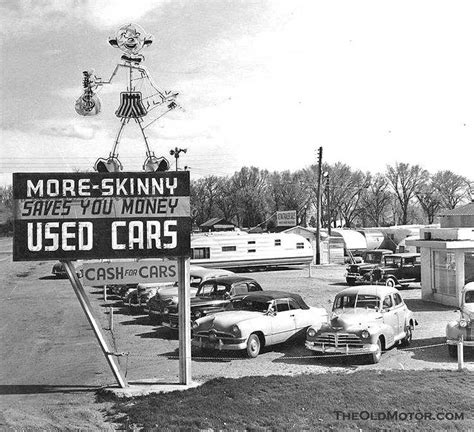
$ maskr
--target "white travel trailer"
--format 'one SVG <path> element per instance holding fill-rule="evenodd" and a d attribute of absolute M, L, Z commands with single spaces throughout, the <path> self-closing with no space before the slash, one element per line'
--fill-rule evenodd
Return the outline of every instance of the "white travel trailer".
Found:
<path fill-rule="evenodd" d="M 296 234 L 280 233 L 249 233 L 242 231 L 231 231 L 227 232 L 198 233 L 191 236 L 191 264 L 198 265 L 205 267 L 226 268 L 253 267 L 262 267 L 299 264 L 309 264 L 313 258 L 313 251 L 310 243 L 304 238 Z"/>

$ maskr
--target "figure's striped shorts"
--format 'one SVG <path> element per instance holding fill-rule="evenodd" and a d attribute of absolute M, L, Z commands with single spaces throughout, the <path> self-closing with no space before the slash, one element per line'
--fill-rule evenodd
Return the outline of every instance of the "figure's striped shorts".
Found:
<path fill-rule="evenodd" d="M 120 105 L 115 113 L 117 117 L 124 118 L 139 118 L 145 116 L 147 113 L 146 109 L 143 104 L 142 100 L 142 96 L 141 92 L 121 92 L 120 97 Z"/>

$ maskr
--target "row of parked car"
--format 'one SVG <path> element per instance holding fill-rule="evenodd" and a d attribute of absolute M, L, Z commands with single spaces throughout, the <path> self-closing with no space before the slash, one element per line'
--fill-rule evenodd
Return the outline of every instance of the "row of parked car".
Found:
<path fill-rule="evenodd" d="M 305 337 L 305 347 L 318 353 L 344 355 L 364 355 L 373 363 L 379 362 L 383 351 L 397 344 L 408 346 L 412 339 L 414 328 L 418 323 L 397 289 L 389 284 L 382 285 L 362 284 L 348 287 L 337 294 L 330 314 L 323 308 L 309 307 L 299 295 L 287 292 L 265 290 L 252 278 L 235 274 L 227 270 L 213 269 L 191 266 L 191 296 L 192 344 L 206 354 L 214 350 L 245 350 L 250 358 L 257 357 L 263 348 L 300 337 Z M 178 287 L 174 285 L 154 284 L 110 286 L 111 293 L 121 298 L 125 306 L 135 311 L 147 313 L 152 323 L 164 325 L 172 329 L 178 329 Z M 474 346 L 474 282 L 466 285 L 460 310 L 461 314 L 459 319 L 448 324 L 446 333 L 449 354 L 456 358 L 458 341 L 461 336 L 465 346 Z M 361 263 L 359 269 L 372 265 L 372 263 Z M 401 258 L 411 258 L 405 254 L 401 254 Z"/>
<path fill-rule="evenodd" d="M 363 354 L 373 363 L 379 362 L 383 351 L 399 343 L 407 345 L 411 342 L 414 326 L 418 324 L 395 287 L 366 285 L 348 288 L 337 294 L 330 316 L 324 308 L 309 307 L 300 295 L 283 291 L 265 290 L 252 278 L 235 274 L 226 270 L 214 270 L 191 266 L 191 293 L 192 345 L 207 355 L 211 351 L 244 350 L 250 358 L 257 357 L 263 348 L 305 336 L 305 348 L 319 353 L 348 355 Z M 174 329 L 178 329 L 178 286 L 143 284 L 137 286 L 123 286 L 111 287 L 113 293 L 120 296 L 125 305 L 134 311 L 138 309 L 147 314 L 152 322 Z"/>

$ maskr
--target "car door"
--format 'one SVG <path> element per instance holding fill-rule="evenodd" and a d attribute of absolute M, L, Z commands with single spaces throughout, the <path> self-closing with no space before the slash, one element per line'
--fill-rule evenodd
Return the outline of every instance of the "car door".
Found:
<path fill-rule="evenodd" d="M 275 299 L 273 303 L 274 315 L 269 317 L 271 320 L 272 333 L 271 338 L 272 344 L 280 343 L 285 341 L 294 334 L 296 330 L 295 311 L 290 309 L 288 299 L 284 298 L 285 299 Z"/>
<path fill-rule="evenodd" d="M 394 307 L 393 299 L 391 294 L 387 294 L 383 299 L 382 306 L 382 310 L 384 326 L 384 334 L 386 342 L 386 347 L 392 346 L 395 341 L 395 335 L 399 333 L 399 310 Z"/>
<path fill-rule="evenodd" d="M 400 334 L 405 331 L 405 323 L 407 322 L 407 318 L 408 310 L 399 293 L 394 293 L 393 296 L 394 307 L 397 311 L 398 315 L 398 332 L 396 333 Z"/>

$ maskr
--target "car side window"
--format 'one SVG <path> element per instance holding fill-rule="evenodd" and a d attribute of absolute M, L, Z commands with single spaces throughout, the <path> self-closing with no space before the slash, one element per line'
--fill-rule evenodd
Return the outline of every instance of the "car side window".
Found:
<path fill-rule="evenodd" d="M 291 310 L 300 309 L 300 308 L 297 302 L 293 299 L 289 299 L 288 304 L 289 302 L 289 309 Z"/>
<path fill-rule="evenodd" d="M 401 304 L 403 302 L 401 297 L 400 294 L 396 293 L 394 293 L 393 296 L 395 305 L 397 306 Z"/>
<path fill-rule="evenodd" d="M 250 282 L 248 285 L 248 291 L 251 292 L 260 291 L 260 290 L 257 284 L 253 282 Z"/>
<path fill-rule="evenodd" d="M 288 311 L 289 309 L 288 299 L 279 299 L 275 301 L 276 305 L 276 310 L 277 312 Z"/>
<path fill-rule="evenodd" d="M 383 309 L 386 310 L 390 309 L 393 305 L 392 301 L 392 297 L 390 295 L 386 295 L 383 301 Z"/>
<path fill-rule="evenodd" d="M 238 284 L 232 287 L 229 294 L 232 296 L 234 295 L 245 294 L 249 291 L 248 290 L 247 284 L 243 283 L 245 284 Z"/>

